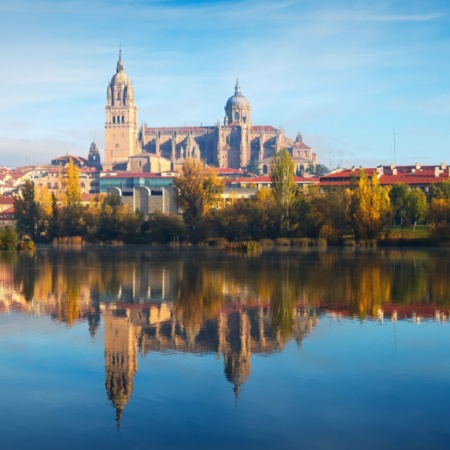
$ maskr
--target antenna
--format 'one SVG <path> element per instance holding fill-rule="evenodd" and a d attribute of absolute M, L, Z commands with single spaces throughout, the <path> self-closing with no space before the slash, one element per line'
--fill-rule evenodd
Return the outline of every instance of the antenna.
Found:
<path fill-rule="evenodd" d="M 394 128 L 393 133 L 393 142 L 394 148 L 393 146 L 394 152 L 394 163 L 396 166 L 396 131 Z"/>

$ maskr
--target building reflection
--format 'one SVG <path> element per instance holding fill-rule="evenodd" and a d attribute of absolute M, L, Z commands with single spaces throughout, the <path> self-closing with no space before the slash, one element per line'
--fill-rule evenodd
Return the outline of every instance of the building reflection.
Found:
<path fill-rule="evenodd" d="M 0 254 L 0 314 L 16 312 L 23 314 L 46 315 L 69 326 L 77 322 L 86 323 L 92 339 L 98 339 L 103 325 L 106 393 L 115 409 L 118 426 L 132 394 L 134 378 L 138 370 L 138 355 L 154 352 L 174 352 L 217 355 L 223 362 L 224 377 L 229 383 L 237 400 L 252 374 L 252 358 L 256 355 L 269 355 L 283 350 L 289 342 L 296 342 L 298 347 L 317 324 L 319 316 L 326 314 L 339 320 L 348 317 L 362 320 L 393 321 L 406 319 L 418 326 L 425 318 L 444 324 L 449 316 L 450 264 L 446 254 L 440 258 L 421 252 L 389 252 L 389 259 L 381 252 L 368 255 L 312 254 L 307 260 L 289 255 L 276 259 L 215 258 L 213 253 L 202 253 L 202 260 L 194 258 L 195 253 L 178 254 L 172 253 L 162 254 L 149 250 L 115 251 L 113 259 L 110 251 L 77 251 L 46 249 L 32 255 Z"/>
<path fill-rule="evenodd" d="M 140 327 L 132 323 L 130 317 L 129 310 L 118 310 L 112 305 L 102 305 L 102 312 L 104 323 L 105 363 L 106 378 L 105 385 L 108 398 L 112 403 L 116 409 L 116 420 L 119 427 L 123 411 L 130 398 L 133 391 L 133 380 L 138 368 L 137 345 Z"/>
<path fill-rule="evenodd" d="M 142 353 L 175 351 L 188 353 L 205 354 L 215 353 L 218 357 L 223 359 L 225 377 L 233 386 L 234 395 L 238 398 L 243 384 L 249 378 L 251 371 L 251 359 L 253 354 L 267 355 L 281 350 L 286 343 L 280 340 L 280 335 L 273 326 L 269 308 L 257 307 L 230 309 L 220 312 L 216 318 L 206 320 L 202 326 L 190 326 L 185 324 L 182 318 L 177 318 L 174 304 L 110 304 L 102 303 L 101 308 L 104 326 L 106 384 L 107 395 L 116 409 L 116 417 L 119 425 L 123 411 L 131 396 L 133 388 L 133 378 L 137 371 L 138 347 Z M 295 338 L 299 344 L 305 335 L 309 333 L 317 323 L 317 318 L 313 311 L 295 310 Z"/>

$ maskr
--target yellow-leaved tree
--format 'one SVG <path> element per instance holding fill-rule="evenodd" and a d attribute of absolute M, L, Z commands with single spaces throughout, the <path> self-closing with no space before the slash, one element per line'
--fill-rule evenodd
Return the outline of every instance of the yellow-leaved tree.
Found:
<path fill-rule="evenodd" d="M 356 189 L 352 191 L 350 209 L 350 219 L 352 224 L 356 239 L 374 239 L 378 238 L 383 228 L 387 223 L 391 215 L 391 208 L 389 194 L 389 189 L 381 186 L 375 171 L 370 181 L 362 168 L 359 168 L 359 174 L 360 174 Z"/>
<path fill-rule="evenodd" d="M 76 205 L 81 203 L 81 190 L 79 178 L 79 169 L 73 162 L 71 157 L 66 168 L 66 177 L 64 180 L 65 193 L 64 202 L 65 206 L 69 206 Z"/>
<path fill-rule="evenodd" d="M 187 158 L 183 164 L 180 176 L 174 180 L 174 199 L 176 204 L 183 212 L 183 217 L 186 224 L 194 229 L 199 225 L 201 220 L 208 213 L 210 209 L 219 205 L 224 188 L 223 181 L 210 169 L 205 168 L 204 163 L 197 159 L 191 158 Z"/>

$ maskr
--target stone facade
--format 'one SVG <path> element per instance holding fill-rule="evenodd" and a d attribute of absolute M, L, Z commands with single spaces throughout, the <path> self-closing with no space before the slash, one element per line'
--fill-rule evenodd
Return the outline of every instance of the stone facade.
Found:
<path fill-rule="evenodd" d="M 283 148 L 287 148 L 295 160 L 296 170 L 303 171 L 311 164 L 316 165 L 317 155 L 304 143 L 300 133 L 295 140 L 286 137 L 282 128 L 275 128 L 269 125 L 252 125 L 252 110 L 249 100 L 241 93 L 240 82 L 236 82 L 234 94 L 226 101 L 224 122 L 209 126 L 189 127 L 149 127 L 145 122 L 137 131 L 137 109 L 135 105 L 133 88 L 124 70 L 120 54 L 116 73 L 108 84 L 105 132 L 105 150 L 104 165 L 105 169 L 151 171 L 159 165 L 163 166 L 169 160 L 172 170 L 176 170 L 187 157 L 199 158 L 211 166 L 235 168 L 246 168 L 250 165 L 264 171 L 273 156 Z M 157 163 L 153 163 L 148 154 L 161 158 Z"/>

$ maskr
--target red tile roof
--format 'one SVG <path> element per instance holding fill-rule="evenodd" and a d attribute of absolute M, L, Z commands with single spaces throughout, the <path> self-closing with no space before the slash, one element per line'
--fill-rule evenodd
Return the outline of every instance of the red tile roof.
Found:
<path fill-rule="evenodd" d="M 121 172 L 117 171 L 115 172 L 104 172 L 100 175 L 102 179 L 103 178 L 112 178 L 110 179 L 119 178 L 162 178 L 161 174 L 159 173 L 136 172 Z M 164 178 L 171 178 L 171 176 L 169 176 L 165 175 Z"/>
<path fill-rule="evenodd" d="M 0 196 L 0 205 L 13 205 L 14 201 L 13 197 L 8 197 Z"/>
<path fill-rule="evenodd" d="M 376 169 L 372 168 L 363 169 L 369 178 L 377 171 L 380 184 L 385 185 L 390 185 L 399 183 L 403 183 L 414 186 L 425 186 L 434 183 L 439 183 L 450 179 L 450 172 L 447 166 L 381 166 Z M 358 179 L 360 175 L 360 169 L 344 169 L 344 170 L 326 175 L 320 178 L 321 186 L 348 186 L 352 177 Z"/>
<path fill-rule="evenodd" d="M 252 126 L 251 128 L 251 132 L 275 132 L 278 130 L 272 126 L 267 125 L 265 126 Z"/>
<path fill-rule="evenodd" d="M 251 177 L 246 178 L 242 178 L 231 180 L 229 184 L 252 183 L 258 184 L 259 183 L 271 184 L 272 182 L 271 177 L 267 175 Z M 295 176 L 293 180 L 297 183 L 317 183 L 321 180 L 319 178 L 311 177 L 308 178 Z"/>
<path fill-rule="evenodd" d="M 201 133 L 210 132 L 217 127 L 211 126 L 194 126 L 188 127 L 146 127 L 144 133 L 154 133 L 158 132 L 167 133 L 182 133 L 186 134 L 191 133 Z"/>

